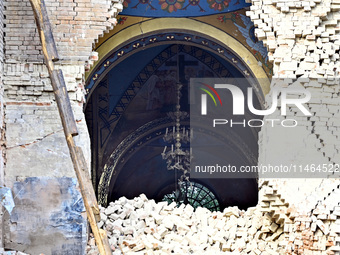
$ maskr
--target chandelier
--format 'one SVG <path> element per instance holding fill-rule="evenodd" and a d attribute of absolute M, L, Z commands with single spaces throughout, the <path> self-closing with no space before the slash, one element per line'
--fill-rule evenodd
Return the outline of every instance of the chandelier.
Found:
<path fill-rule="evenodd" d="M 180 120 L 188 117 L 189 113 L 180 111 L 180 105 L 181 91 L 182 85 L 179 83 L 177 83 L 177 96 L 176 111 L 168 113 L 168 116 L 175 121 L 175 126 L 172 127 L 172 129 L 166 128 L 166 131 L 163 140 L 172 146 L 165 146 L 163 151 L 161 155 L 166 162 L 168 170 L 180 171 L 181 175 L 179 179 L 178 179 L 180 186 L 186 181 L 189 181 L 190 168 L 190 164 L 192 159 L 192 151 L 181 147 L 183 146 L 181 145 L 190 143 L 193 136 L 193 130 L 190 128 L 181 127 Z"/>

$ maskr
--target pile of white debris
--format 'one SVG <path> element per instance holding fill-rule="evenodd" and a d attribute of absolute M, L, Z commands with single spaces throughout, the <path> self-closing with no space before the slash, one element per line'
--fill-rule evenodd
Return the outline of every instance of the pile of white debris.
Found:
<path fill-rule="evenodd" d="M 5 250 L 4 248 L 0 248 L 0 255 L 30 255 L 28 254 L 23 252 L 17 251 L 5 251 Z"/>
<path fill-rule="evenodd" d="M 113 254 L 182 254 L 255 254 L 279 254 L 274 252 L 276 247 L 268 247 L 261 237 L 256 235 L 262 227 L 268 228 L 268 232 L 277 230 L 278 225 L 267 225 L 263 220 L 262 213 L 258 213 L 254 208 L 249 208 L 246 212 L 240 210 L 236 207 L 231 207 L 227 208 L 222 212 L 212 212 L 205 208 L 197 208 L 195 211 L 192 206 L 183 204 L 178 207 L 173 203 L 161 202 L 157 203 L 153 200 L 148 200 L 146 196 L 143 194 L 131 200 L 121 196 L 119 200 L 110 203 L 107 208 L 101 208 L 101 220 L 98 225 L 107 231 Z M 89 241 L 87 248 L 87 255 L 97 255 L 98 253 L 93 236 Z"/>

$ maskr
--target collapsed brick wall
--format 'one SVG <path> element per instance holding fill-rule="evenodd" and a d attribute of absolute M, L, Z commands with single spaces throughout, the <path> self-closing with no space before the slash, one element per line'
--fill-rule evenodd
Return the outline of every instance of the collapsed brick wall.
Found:
<path fill-rule="evenodd" d="M 280 162 L 300 164 L 309 164 L 312 159 L 319 164 L 326 163 L 340 163 L 340 145 L 339 141 L 340 135 L 340 115 L 338 104 L 340 87 L 339 82 L 339 56 L 340 36 L 339 32 L 340 8 L 339 1 L 328 0 L 308 1 L 292 1 L 286 2 L 254 0 L 247 14 L 252 20 L 256 26 L 255 33 L 258 38 L 264 42 L 268 49 L 269 60 L 273 63 L 274 73 L 271 89 L 286 86 L 290 83 L 282 80 L 286 78 L 298 80 L 291 86 L 304 87 L 311 92 L 312 98 L 307 105 L 313 116 L 309 117 L 304 116 L 295 108 L 291 108 L 287 114 L 287 118 L 292 117 L 302 124 L 301 128 L 296 128 L 292 131 L 264 128 L 261 131 L 259 164 L 264 164 L 272 162 Z M 292 199 L 297 204 L 306 201 L 306 196 L 322 186 L 323 191 L 320 197 L 324 196 L 337 186 L 338 181 L 334 180 L 331 184 L 328 180 L 307 180 L 306 190 L 298 190 L 304 180 L 283 180 L 281 191 L 287 199 Z M 285 137 L 285 146 L 274 146 L 283 141 L 279 137 Z M 312 208 L 318 200 L 314 200 L 307 207 Z M 267 101 L 270 106 L 271 92 L 267 97 Z M 280 117 L 278 112 L 275 117 Z"/>
<path fill-rule="evenodd" d="M 281 182 L 275 182 L 263 181 L 260 194 L 261 198 L 260 209 L 270 221 L 268 232 L 263 239 L 268 242 L 277 240 L 274 246 L 279 247 L 282 254 L 334 254 L 339 254 L 340 250 L 339 235 L 340 237 L 340 203 L 339 199 L 340 189 L 340 184 L 323 199 L 318 201 L 314 209 L 309 211 L 304 206 L 296 207 L 283 198 L 279 193 Z"/>
<path fill-rule="evenodd" d="M 340 90 L 339 79 L 339 56 L 340 36 L 339 32 L 340 16 L 340 2 L 335 0 L 301 1 L 271 1 L 253 0 L 248 15 L 256 26 L 255 33 L 258 38 L 264 42 L 268 49 L 269 60 L 273 63 L 274 73 L 271 89 L 286 86 L 294 86 L 308 89 L 312 93 L 312 98 L 307 105 L 313 116 L 307 117 L 301 114 L 297 109 L 291 108 L 286 117 L 292 117 L 304 125 L 300 128 L 289 131 L 278 128 L 273 129 L 263 128 L 260 133 L 259 148 L 259 164 L 284 162 L 286 164 L 302 164 L 319 163 L 331 164 L 340 162 L 340 127 L 339 94 Z M 339 188 L 339 179 L 282 179 L 278 180 L 261 180 L 265 187 L 269 187 L 260 199 L 265 211 L 281 221 L 280 227 L 285 235 L 284 243 L 288 254 L 334 254 L 340 251 L 339 234 L 339 207 L 340 203 Z M 289 204 L 289 208 L 279 207 L 275 210 L 270 209 L 272 204 L 276 206 L 273 197 L 276 193 Z M 265 98 L 270 106 L 272 93 Z M 283 146 L 276 146 L 282 144 L 282 136 L 285 140 Z M 280 118 L 280 112 L 273 116 Z"/>
<path fill-rule="evenodd" d="M 307 255 L 328 254 L 335 254 L 339 249 L 335 241 L 339 241 L 340 223 L 339 218 L 340 206 L 335 206 L 335 200 L 340 192 L 339 186 L 326 200 L 325 206 L 318 205 L 311 213 L 303 215 L 282 198 L 278 191 L 278 187 L 273 186 L 266 181 L 260 188 L 261 203 L 255 207 L 249 208 L 245 211 L 232 207 L 225 208 L 222 212 L 211 212 L 207 209 L 201 207 L 194 210 L 193 206 L 181 204 L 178 208 L 175 203 L 169 204 L 165 202 L 156 203 L 152 200 L 148 200 L 144 194 L 129 200 L 122 196 L 119 200 L 110 203 L 108 207 L 101 210 L 102 221 L 98 225 L 108 232 L 109 242 L 115 255 L 140 253 L 145 254 L 161 253 L 170 254 L 226 254 L 274 255 L 301 254 Z M 90 239 L 86 254 L 91 255 L 99 254 L 94 244 L 94 239 Z"/>
<path fill-rule="evenodd" d="M 63 132 L 48 73 L 43 61 L 43 54 L 31 6 L 28 0 L 6 0 L 1 2 L 1 7 L 4 6 L 5 26 L 4 50 L 3 61 L 3 77 L 5 109 L 6 139 L 6 159 L 5 180 L 6 186 L 11 188 L 19 183 L 27 185 L 29 177 L 38 177 L 41 183 L 44 176 L 56 178 L 63 177 L 75 177 Z M 116 23 L 115 17 L 122 8 L 121 0 L 77 0 L 73 1 L 65 0 L 45 0 L 46 6 L 60 59 L 56 64 L 56 68 L 62 69 L 77 123 L 79 134 L 75 139 L 77 145 L 83 148 L 84 155 L 90 167 L 90 143 L 82 107 L 84 102 L 84 81 L 85 67 L 88 68 L 96 57 L 96 53 L 92 53 L 92 44 L 107 31 L 113 28 Z M 10 240 L 14 227 L 6 217 L 9 231 L 5 238 L 5 247 L 11 242 L 11 248 L 15 249 L 17 240 Z M 52 254 L 53 243 L 40 238 L 39 240 L 34 240 L 35 245 L 44 245 L 45 254 Z M 20 245 L 30 247 L 32 240 L 24 239 Z M 20 198 L 26 194 L 15 194 L 17 203 L 21 204 Z M 34 224 L 26 226 L 26 231 L 34 230 Z M 56 203 L 50 210 L 61 210 Z M 18 210 L 17 220 L 24 219 Z M 37 220 L 42 216 L 37 214 L 31 216 Z M 39 195 L 31 203 L 39 202 Z M 73 229 L 69 229 L 71 234 Z M 46 223 L 52 225 L 52 222 Z"/>
<path fill-rule="evenodd" d="M 339 119 L 337 107 L 339 84 L 332 84 L 332 77 L 337 75 L 339 62 L 339 1 L 296 1 L 284 2 L 255 0 L 249 14 L 258 28 L 255 33 L 269 47 L 269 58 L 274 64 L 274 76 L 294 78 L 304 76 L 311 79 L 321 77 L 330 79 L 320 87 L 309 87 L 321 97 L 310 104 L 310 109 L 322 118 L 312 122 L 304 117 L 299 117 L 302 122 L 306 124 L 301 136 L 296 141 L 296 135 L 292 134 L 291 141 L 298 142 L 306 148 L 307 136 L 310 150 L 298 151 L 302 146 L 289 146 L 290 151 L 276 154 L 269 150 L 273 147 L 268 145 L 268 139 L 272 140 L 279 135 L 265 129 L 261 131 L 260 148 L 260 163 L 279 156 L 286 160 L 286 155 L 299 155 L 294 161 L 302 161 L 314 157 L 324 162 L 339 162 L 339 124 L 334 120 Z M 74 177 L 70 160 L 67 151 L 46 68 L 43 64 L 41 48 L 30 5 L 28 0 L 9 0 L 2 2 L 5 6 L 6 24 L 4 67 L 4 95 L 6 103 L 5 121 L 7 129 L 6 138 L 7 148 L 6 185 L 11 186 L 18 182 L 24 182 L 26 177 L 39 176 L 59 177 L 64 176 Z M 85 67 L 91 64 L 92 43 L 104 32 L 110 30 L 115 23 L 115 16 L 122 7 L 121 2 L 98 0 L 53 1 L 47 0 L 46 4 L 61 60 L 58 64 L 63 71 L 80 131 L 77 143 L 84 148 L 85 158 L 90 159 L 89 142 L 82 106 L 84 98 L 83 76 Z M 274 196 L 279 193 L 289 201 L 289 205 L 297 205 L 302 201 L 309 201 L 306 205 L 300 207 L 295 215 L 288 221 L 291 209 L 274 198 L 274 205 L 270 204 L 272 200 L 266 201 L 263 214 L 270 213 L 274 218 L 277 214 L 269 208 L 275 206 L 284 214 L 287 225 L 278 225 L 277 230 L 289 233 L 281 236 L 285 247 L 290 249 L 293 253 L 306 254 L 314 244 L 321 242 L 321 248 L 316 249 L 321 253 L 326 250 L 331 254 L 338 246 L 334 232 L 322 232 L 329 226 L 339 226 L 338 208 L 328 208 L 330 214 L 318 214 L 314 213 L 317 208 L 328 206 L 324 203 L 327 193 L 336 194 L 338 182 L 327 180 L 319 181 L 285 180 L 274 182 L 263 182 L 264 187 L 277 187 L 263 197 Z M 305 244 L 306 238 L 313 238 L 313 245 Z M 274 232 L 261 236 L 269 240 Z M 305 199 L 313 190 L 316 197 Z M 300 194 L 300 198 L 295 198 L 296 194 Z M 300 211 L 301 207 L 305 208 L 304 212 Z M 9 236 L 5 242 L 11 241 Z"/>

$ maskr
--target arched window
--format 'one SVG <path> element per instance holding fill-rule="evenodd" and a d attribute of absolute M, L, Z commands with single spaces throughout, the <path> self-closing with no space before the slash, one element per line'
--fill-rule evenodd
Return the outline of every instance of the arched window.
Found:
<path fill-rule="evenodd" d="M 179 205 L 184 203 L 185 204 L 189 204 L 195 208 L 199 207 L 203 207 L 208 209 L 212 211 L 220 211 L 220 206 L 218 201 L 213 192 L 205 186 L 199 183 L 190 181 L 192 182 L 184 182 L 178 190 L 164 196 L 163 201 L 167 201 L 169 203 L 175 202 Z"/>

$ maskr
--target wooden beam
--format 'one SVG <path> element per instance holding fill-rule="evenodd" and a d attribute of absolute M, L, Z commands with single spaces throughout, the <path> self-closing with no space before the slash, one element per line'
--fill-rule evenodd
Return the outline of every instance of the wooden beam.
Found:
<path fill-rule="evenodd" d="M 30 0 L 31 6 L 32 6 L 36 23 L 40 37 L 43 49 L 43 51 L 47 51 L 49 56 L 50 60 L 54 61 L 58 61 L 60 59 L 59 58 L 54 40 L 52 31 L 47 12 L 44 0 L 38 1 L 40 0 Z"/>
<path fill-rule="evenodd" d="M 63 74 L 61 70 L 53 70 L 52 73 L 51 81 L 56 100 L 57 102 L 58 108 L 64 130 L 66 136 L 71 135 L 73 136 L 78 135 L 78 132 L 76 124 L 68 95 L 67 88 L 66 88 Z"/>
<path fill-rule="evenodd" d="M 30 0 L 39 34 L 42 46 L 42 49 L 46 66 L 47 66 L 53 89 L 61 120 L 70 154 L 79 185 L 86 210 L 88 219 L 99 251 L 101 255 L 112 255 L 111 249 L 109 245 L 107 236 L 104 230 L 99 230 L 97 223 L 100 219 L 100 212 L 92 185 L 84 156 L 81 148 L 76 146 L 73 137 L 78 134 L 78 133 L 66 87 L 62 71 L 54 69 L 54 62 L 59 59 L 55 43 L 44 0 Z"/>

